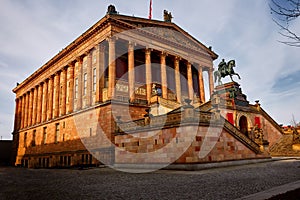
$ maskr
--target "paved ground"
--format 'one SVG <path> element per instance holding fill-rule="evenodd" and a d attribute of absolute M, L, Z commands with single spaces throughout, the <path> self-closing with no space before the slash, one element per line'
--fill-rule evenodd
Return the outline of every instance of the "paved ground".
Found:
<path fill-rule="evenodd" d="M 300 160 L 285 160 L 242 166 L 230 167 L 196 171 L 173 171 L 163 170 L 146 174 L 129 174 L 116 171 L 106 168 L 101 168 L 85 170 L 71 169 L 35 169 L 7 168 L 0 168 L 0 200 L 11 199 L 234 199 L 246 196 L 300 180 Z"/>

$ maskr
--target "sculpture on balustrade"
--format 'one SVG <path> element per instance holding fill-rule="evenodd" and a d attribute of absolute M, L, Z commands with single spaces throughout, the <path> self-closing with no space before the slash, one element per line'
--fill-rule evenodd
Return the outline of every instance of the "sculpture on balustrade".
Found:
<path fill-rule="evenodd" d="M 164 10 L 164 21 L 167 22 L 172 22 L 172 17 L 173 19 L 172 13 L 167 11 L 168 10 Z"/>

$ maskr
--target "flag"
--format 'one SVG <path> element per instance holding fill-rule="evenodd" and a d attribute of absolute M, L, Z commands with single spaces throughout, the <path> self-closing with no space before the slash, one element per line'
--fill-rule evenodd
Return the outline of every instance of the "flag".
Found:
<path fill-rule="evenodd" d="M 149 15 L 149 19 L 152 19 L 152 0 L 150 0 L 150 4 Z"/>

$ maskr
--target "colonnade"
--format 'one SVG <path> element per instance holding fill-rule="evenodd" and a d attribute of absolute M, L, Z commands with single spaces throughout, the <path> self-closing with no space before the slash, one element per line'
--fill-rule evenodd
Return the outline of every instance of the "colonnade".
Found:
<path fill-rule="evenodd" d="M 108 100 L 113 99 L 116 93 L 115 87 L 116 81 L 116 71 L 118 67 L 116 64 L 116 39 L 110 38 L 103 43 L 99 44 L 67 64 L 54 73 L 49 75 L 46 79 L 40 82 L 34 87 L 22 94 L 16 99 L 15 126 L 15 130 L 19 130 L 42 123 L 91 106 L 103 102 L 103 90 L 105 86 L 105 80 L 104 73 L 106 64 L 105 61 L 107 55 L 108 69 L 108 73 L 107 96 Z M 201 102 L 205 102 L 205 97 L 203 75 L 203 71 L 208 71 L 210 95 L 214 90 L 213 75 L 213 68 L 199 65 L 201 64 L 192 63 L 177 56 L 172 56 L 174 61 L 175 90 L 176 90 L 177 101 L 181 103 L 181 96 L 182 92 L 180 74 L 180 60 L 184 60 L 186 64 L 187 74 L 188 96 L 192 101 L 194 97 L 192 71 L 192 64 L 198 70 L 199 97 Z M 128 41 L 128 90 L 130 102 L 134 102 L 135 98 L 135 58 L 134 43 Z M 154 49 L 145 48 L 145 68 L 146 98 L 150 103 L 152 92 L 152 85 L 151 60 Z M 162 93 L 162 98 L 168 99 L 166 59 L 172 53 L 160 52 L 160 66 Z M 108 55 L 105 53 L 107 49 Z"/>

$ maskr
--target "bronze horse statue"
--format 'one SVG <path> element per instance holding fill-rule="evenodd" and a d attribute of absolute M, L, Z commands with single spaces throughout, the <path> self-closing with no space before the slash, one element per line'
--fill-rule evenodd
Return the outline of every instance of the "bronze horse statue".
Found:
<path fill-rule="evenodd" d="M 222 60 L 218 66 L 218 71 L 216 71 L 214 72 L 215 82 L 219 81 L 218 82 L 218 84 L 221 85 L 222 83 L 221 78 L 223 78 L 227 76 L 230 76 L 231 80 L 234 82 L 232 78 L 233 74 L 234 75 L 238 76 L 239 79 L 241 79 L 239 75 L 240 74 L 235 73 L 233 68 L 235 67 L 235 60 L 231 60 L 227 63 L 226 63 L 223 58 Z"/>

